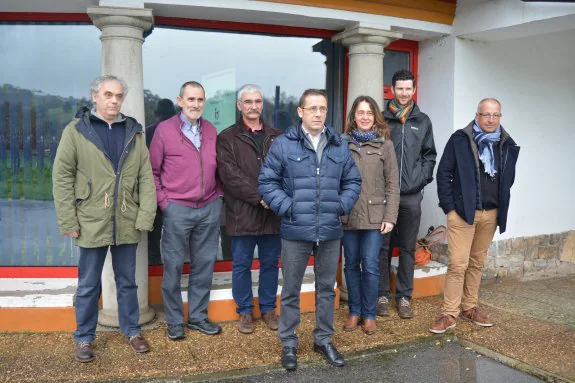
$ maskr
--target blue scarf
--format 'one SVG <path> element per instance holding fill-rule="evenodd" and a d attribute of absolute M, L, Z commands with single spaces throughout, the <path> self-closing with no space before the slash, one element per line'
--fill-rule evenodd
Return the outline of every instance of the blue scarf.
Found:
<path fill-rule="evenodd" d="M 375 131 L 371 130 L 367 132 L 362 132 L 357 129 L 353 129 L 351 133 L 351 137 L 352 141 L 356 144 L 359 149 L 361 145 L 361 143 L 367 142 L 373 140 L 377 138 L 377 135 Z"/>
<path fill-rule="evenodd" d="M 482 162 L 486 173 L 493 177 L 494 177 L 497 172 L 495 165 L 495 161 L 493 149 L 493 144 L 500 141 L 501 133 L 501 124 L 494 132 L 490 133 L 482 131 L 475 121 L 473 128 L 473 136 L 479 150 L 479 158 Z"/>

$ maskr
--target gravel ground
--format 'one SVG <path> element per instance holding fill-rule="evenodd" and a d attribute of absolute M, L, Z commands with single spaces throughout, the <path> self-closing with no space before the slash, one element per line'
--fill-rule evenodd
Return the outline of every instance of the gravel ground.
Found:
<path fill-rule="evenodd" d="M 99 332 L 95 345 L 96 361 L 84 365 L 74 360 L 74 343 L 70 333 L 0 334 L 0 382 L 60 382 L 115 381 L 138 379 L 192 377 L 202 374 L 224 373 L 231 370 L 254 368 L 280 368 L 281 347 L 276 333 L 267 329 L 264 323 L 258 320 L 253 335 L 240 334 L 235 328 L 236 322 L 223 323 L 223 334 L 216 336 L 208 336 L 189 330 L 185 341 L 173 342 L 166 338 L 164 325 L 160 323 L 144 333 L 152 348 L 148 354 L 134 354 L 119 332 Z M 575 381 L 575 329 L 556 320 L 548 321 L 538 319 L 514 308 L 512 303 L 515 299 L 500 285 L 482 287 L 483 294 L 491 298 L 481 302 L 486 312 L 498 324 L 492 328 L 481 328 L 460 319 L 453 332 L 455 336 L 556 375 Z M 333 341 L 342 353 L 350 354 L 381 347 L 388 347 L 435 336 L 428 332 L 428 327 L 440 312 L 441 297 L 430 297 L 414 300 L 413 305 L 417 315 L 413 320 L 400 320 L 393 308 L 390 318 L 378 318 L 378 331 L 369 337 L 360 330 L 345 333 L 342 328 L 347 312 L 344 304 L 335 314 L 336 333 Z M 300 336 L 299 359 L 302 363 L 324 363 L 321 357 L 312 351 L 312 333 L 315 321 L 314 313 L 302 314 L 301 326 L 298 332 Z M 534 295 L 541 282 L 516 282 L 522 284 L 521 292 L 531 288 Z M 565 318 L 571 318 L 574 305 L 567 305 L 562 308 L 568 312 Z M 566 280 L 565 286 L 572 286 L 573 278 Z M 568 298 L 575 295 L 575 291 L 567 292 Z M 501 299 L 502 294 L 507 296 L 507 302 Z M 490 303 L 497 302 L 497 308 Z"/>

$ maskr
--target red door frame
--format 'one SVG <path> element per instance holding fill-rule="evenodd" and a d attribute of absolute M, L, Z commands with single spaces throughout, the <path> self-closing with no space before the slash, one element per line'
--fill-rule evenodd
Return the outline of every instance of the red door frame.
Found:
<path fill-rule="evenodd" d="M 263 24 L 222 21 L 156 16 L 154 20 L 156 26 L 192 28 L 209 30 L 230 31 L 242 33 L 253 33 L 273 35 L 324 38 L 329 38 L 338 33 L 338 31 L 301 27 L 293 27 Z M 77 278 L 77 266 L 28 266 L 6 267 L 0 266 L 0 277 L 5 278 Z M 0 21 L 17 22 L 45 22 L 91 24 L 89 16 L 83 13 L 43 13 L 21 12 L 0 12 Z M 386 49 L 410 52 L 410 62 L 411 70 L 417 79 L 417 63 L 418 45 L 416 41 L 399 40 L 391 43 Z M 231 271 L 232 261 L 217 261 L 214 267 L 214 272 Z M 346 56 L 344 71 L 344 110 L 346 105 L 348 72 L 348 61 Z M 149 266 L 149 276 L 162 275 L 163 265 Z M 384 87 L 384 98 L 389 99 L 391 94 L 389 87 Z M 259 269 L 259 260 L 253 260 L 252 269 Z M 189 264 L 185 264 L 184 273 L 189 272 Z M 308 264 L 313 265 L 313 255 Z"/>
<path fill-rule="evenodd" d="M 418 79 L 418 42 L 409 40 L 396 40 L 389 44 L 386 48 L 386 50 L 392 50 L 397 51 L 408 52 L 410 59 L 410 67 L 409 69 L 413 74 L 416 79 Z M 391 91 L 391 86 L 384 86 L 384 99 L 388 100 L 393 98 Z M 414 100 L 417 101 L 417 92 L 414 96 Z"/>

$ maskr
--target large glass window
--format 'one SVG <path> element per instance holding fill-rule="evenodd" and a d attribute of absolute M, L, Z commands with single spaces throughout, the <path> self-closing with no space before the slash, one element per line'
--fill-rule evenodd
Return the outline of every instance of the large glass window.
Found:
<path fill-rule="evenodd" d="M 71 240 L 59 234 L 52 198 L 52 165 L 62 131 L 79 107 L 89 104 L 89 82 L 100 74 L 101 46 L 99 39 L 100 31 L 92 25 L 50 24 L 0 24 L 0 146 L 0 266 L 59 266 L 76 264 L 78 252 Z M 207 30 L 156 27 L 143 46 L 146 125 L 154 122 L 154 111 L 159 100 L 167 98 L 175 102 L 181 83 L 190 80 L 200 81 L 205 87 L 207 99 L 204 116 L 213 122 L 220 132 L 238 119 L 235 101 L 237 89 L 247 83 L 257 84 L 263 89 L 265 102 L 263 118 L 270 125 L 283 129 L 297 121 L 296 107 L 300 95 L 307 88 L 327 89 L 330 99 L 329 124 L 341 127 L 343 87 L 341 80 L 343 53 L 341 47 L 327 39 Z M 406 67 L 417 73 L 416 44 L 394 42 L 385 50 L 385 94 L 388 99 L 390 79 L 395 70 Z M 229 259 L 229 241 L 222 227 L 222 248 L 218 260 Z M 150 246 L 150 265 L 161 263 L 158 247 Z"/>
<path fill-rule="evenodd" d="M 143 51 L 144 57 L 144 85 L 157 99 L 168 98 L 175 102 L 181 84 L 188 80 L 200 81 L 206 90 L 206 104 L 204 117 L 208 119 L 221 131 L 237 120 L 237 110 L 235 104 L 236 92 L 242 85 L 250 83 L 260 86 L 264 92 L 265 104 L 263 117 L 265 122 L 283 130 L 297 120 L 297 103 L 302 92 L 308 88 L 325 88 L 326 84 L 325 55 L 313 52 L 313 46 L 322 40 L 317 38 L 311 38 L 232 33 L 226 32 L 157 28 L 146 40 Z"/>
<path fill-rule="evenodd" d="M 63 129 L 74 116 L 78 107 L 88 103 L 90 81 L 100 73 L 100 62 L 101 52 L 98 29 L 91 25 L 15 25 L 5 24 L 0 26 L 0 56 L 2 60 L 0 67 L 0 233 L 0 266 L 52 266 L 73 265 L 77 264 L 77 250 L 70 239 L 60 235 L 57 225 L 52 195 L 51 171 L 56 150 Z"/>
<path fill-rule="evenodd" d="M 326 56 L 314 51 L 314 46 L 323 40 L 318 38 L 295 37 L 185 29 L 157 28 L 146 40 L 143 48 L 144 64 L 144 83 L 146 90 L 146 124 L 154 123 L 153 111 L 159 99 L 168 98 L 175 103 L 181 84 L 189 80 L 201 81 L 206 91 L 206 100 L 204 116 L 214 124 L 219 132 L 236 122 L 239 115 L 235 104 L 237 91 L 242 85 L 250 83 L 260 86 L 264 93 L 264 106 L 263 119 L 267 124 L 283 130 L 297 121 L 297 106 L 301 93 L 308 88 L 326 89 Z M 149 244 L 149 260 L 151 265 L 161 264 L 158 233 L 151 233 Z M 221 250 L 217 260 L 231 260 L 230 243 L 222 224 Z"/>

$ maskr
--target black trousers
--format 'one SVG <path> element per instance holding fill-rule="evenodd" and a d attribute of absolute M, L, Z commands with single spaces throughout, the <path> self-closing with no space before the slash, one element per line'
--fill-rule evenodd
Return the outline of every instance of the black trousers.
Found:
<path fill-rule="evenodd" d="M 395 299 L 406 298 L 410 300 L 412 296 L 415 259 L 415 247 L 419 230 L 421 215 L 421 203 L 423 196 L 422 192 L 406 195 L 401 195 L 400 200 L 397 223 L 390 235 L 384 237 L 380 254 L 380 281 L 378 295 L 380 297 L 384 296 L 389 298 L 390 292 L 390 281 L 391 255 L 393 247 L 399 247 L 400 251 L 397 273 Z"/>

